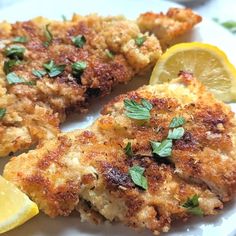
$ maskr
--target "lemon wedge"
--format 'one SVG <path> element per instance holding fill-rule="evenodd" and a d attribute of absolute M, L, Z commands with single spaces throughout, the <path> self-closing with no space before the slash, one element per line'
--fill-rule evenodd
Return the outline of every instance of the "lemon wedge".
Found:
<path fill-rule="evenodd" d="M 234 66 L 230 63 L 225 53 L 218 48 L 212 45 L 196 42 L 190 43 L 184 43 L 178 44 L 168 49 L 161 57 L 157 63 L 152 73 L 149 84 L 168 82 L 177 77 L 180 71 L 190 72 L 198 79 L 219 99 L 223 101 L 228 102 L 236 101 L 236 70 Z"/>
<path fill-rule="evenodd" d="M 37 205 L 33 202 L 22 192 L 13 184 L 9 182 L 2 177 L 0 175 L 0 233 L 3 233 L 12 229 L 22 224 L 34 216 L 39 212 Z"/>

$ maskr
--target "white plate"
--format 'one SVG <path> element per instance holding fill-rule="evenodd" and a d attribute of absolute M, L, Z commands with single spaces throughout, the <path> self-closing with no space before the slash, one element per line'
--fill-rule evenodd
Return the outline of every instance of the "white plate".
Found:
<path fill-rule="evenodd" d="M 23 0 L 14 5 L 0 11 L 0 20 L 7 20 L 13 22 L 17 20 L 26 20 L 39 15 L 45 16 L 51 18 L 60 19 L 62 14 L 68 17 L 74 13 L 87 14 L 96 12 L 102 15 L 113 15 L 122 14 L 134 20 L 140 13 L 147 11 L 165 11 L 170 7 L 178 6 L 176 4 L 155 0 L 121 0 L 117 1 L 109 0 L 63 0 L 58 0 L 54 1 L 46 0 Z M 12 231 L 4 234 L 10 236 L 74 236 L 78 235 L 83 236 L 106 236 L 111 235 L 116 236 L 121 235 L 138 236 L 149 236 L 153 234 L 146 231 L 139 233 L 120 225 L 105 225 L 97 226 L 79 222 L 78 215 L 74 214 L 71 217 L 51 219 L 42 213 L 22 226 Z M 226 236 L 236 236 L 236 202 L 227 205 L 220 215 L 212 217 L 196 218 L 186 223 L 179 222 L 175 223 L 171 231 L 164 235 L 173 236 Z M 234 48 L 236 39 L 228 32 L 213 22 L 205 19 L 192 33 L 184 36 L 184 39 L 188 41 L 200 41 L 214 44 L 226 51 L 232 62 L 236 65 L 236 54 Z M 67 122 L 61 127 L 65 131 L 87 126 L 97 117 L 103 104 L 116 95 L 128 91 L 126 90 L 134 89 L 148 81 L 137 79 L 126 86 L 121 86 L 114 91 L 112 95 L 102 100 L 90 107 L 90 112 L 85 115 L 75 115 L 69 118 Z M 8 159 L 2 159 L 0 162 L 0 173 L 3 168 L 4 164 Z M 232 105 L 235 111 L 236 106 Z"/>

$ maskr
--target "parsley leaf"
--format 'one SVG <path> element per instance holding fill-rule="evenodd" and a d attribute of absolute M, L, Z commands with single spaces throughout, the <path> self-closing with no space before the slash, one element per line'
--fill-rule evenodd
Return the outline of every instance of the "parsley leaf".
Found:
<path fill-rule="evenodd" d="M 8 82 L 9 85 L 18 84 L 34 85 L 35 85 L 35 81 L 26 81 L 22 78 L 18 76 L 18 75 L 13 72 L 12 72 L 8 74 L 7 74 L 6 78 Z"/>
<path fill-rule="evenodd" d="M 0 119 L 1 119 L 5 116 L 6 112 L 6 108 L 0 108 Z"/>
<path fill-rule="evenodd" d="M 5 49 L 5 55 L 11 59 L 20 60 L 22 60 L 24 56 L 25 48 L 21 46 L 17 45 L 13 45 L 8 47 Z"/>
<path fill-rule="evenodd" d="M 24 36 L 19 36 L 15 37 L 12 41 L 12 42 L 17 43 L 26 43 L 27 42 L 27 38 Z"/>
<path fill-rule="evenodd" d="M 105 52 L 107 57 L 111 59 L 115 58 L 114 57 L 114 54 L 108 49 L 106 49 Z"/>
<path fill-rule="evenodd" d="M 199 206 L 199 200 L 198 202 L 199 196 L 195 194 L 192 198 L 188 198 L 186 202 L 182 205 L 185 209 L 186 208 L 188 209 L 186 210 L 192 214 L 196 215 L 201 216 L 203 215 L 203 211 L 202 210 Z"/>
<path fill-rule="evenodd" d="M 32 74 L 39 78 L 41 78 L 48 73 L 44 70 L 37 70 L 33 69 L 32 72 Z"/>
<path fill-rule="evenodd" d="M 21 62 L 19 60 L 15 60 L 12 59 L 5 61 L 3 67 L 3 69 L 5 73 L 6 74 L 10 73 L 15 65 L 17 65 Z"/>
<path fill-rule="evenodd" d="M 61 15 L 63 21 L 66 22 L 67 20 L 66 16 L 65 15 Z"/>
<path fill-rule="evenodd" d="M 139 47 L 141 47 L 146 40 L 146 36 L 140 36 L 135 39 L 135 44 Z"/>
<path fill-rule="evenodd" d="M 134 156 L 133 155 L 132 146 L 131 145 L 131 141 L 130 143 L 129 141 L 124 149 L 126 155 L 130 157 Z"/>
<path fill-rule="evenodd" d="M 184 125 L 186 122 L 185 118 L 181 116 L 177 117 L 174 117 L 171 121 L 169 126 L 170 128 L 174 128 Z"/>
<path fill-rule="evenodd" d="M 132 180 L 135 184 L 136 185 L 144 189 L 145 190 L 147 189 L 148 185 L 147 180 L 145 176 L 143 176 L 145 169 L 143 167 L 139 166 L 134 166 L 129 169 L 129 175 L 130 175 Z"/>
<path fill-rule="evenodd" d="M 232 33 L 236 33 L 236 21 L 225 21 L 227 22 L 222 22 L 221 25 L 232 32 Z"/>
<path fill-rule="evenodd" d="M 153 108 L 152 104 L 148 101 L 144 99 L 142 99 L 141 104 L 140 104 L 135 101 L 131 99 L 125 99 L 124 101 L 125 113 L 127 117 L 138 120 L 149 120 L 151 116 L 150 113 L 151 109 Z"/>
<path fill-rule="evenodd" d="M 236 21 L 232 21 L 220 22 L 218 18 L 213 18 L 214 21 L 227 29 L 233 33 L 236 33 Z"/>
<path fill-rule="evenodd" d="M 75 76 L 81 76 L 82 72 L 83 73 L 87 66 L 87 63 L 83 61 L 79 61 L 72 64 L 72 74 Z"/>
<path fill-rule="evenodd" d="M 172 140 L 166 139 L 161 142 L 157 142 L 151 141 L 152 150 L 154 154 L 156 154 L 161 157 L 166 157 L 171 156 L 172 150 Z"/>
<path fill-rule="evenodd" d="M 194 207 L 192 208 L 188 208 L 188 212 L 194 215 L 199 216 L 203 216 L 203 212 L 201 208 L 199 207 Z"/>
<path fill-rule="evenodd" d="M 8 82 L 8 84 L 12 85 L 13 84 L 23 83 L 26 81 L 20 77 L 13 72 L 12 72 L 8 74 L 7 74 L 6 78 Z"/>
<path fill-rule="evenodd" d="M 172 129 L 174 130 L 169 130 L 168 137 L 166 138 L 171 139 L 177 139 L 175 140 L 182 138 L 184 134 L 185 131 L 183 127 L 179 127 L 177 128 Z"/>
<path fill-rule="evenodd" d="M 46 47 L 50 47 L 48 46 L 52 43 L 53 37 L 53 36 L 49 29 L 49 25 L 51 24 L 48 24 L 45 26 L 44 35 L 47 40 L 44 42 L 43 41 L 43 45 Z"/>
<path fill-rule="evenodd" d="M 76 47 L 81 48 L 82 48 L 85 43 L 86 43 L 86 39 L 85 36 L 81 35 L 78 35 L 74 37 L 73 36 L 72 41 L 73 43 Z"/>
<path fill-rule="evenodd" d="M 26 81 L 22 83 L 26 85 L 32 86 L 36 85 L 36 81 Z"/>
<path fill-rule="evenodd" d="M 43 66 L 46 70 L 49 76 L 49 77 L 53 77 L 57 76 L 62 73 L 64 72 L 65 66 L 66 65 L 56 65 L 53 60 L 48 61 L 47 63 L 43 64 Z"/>

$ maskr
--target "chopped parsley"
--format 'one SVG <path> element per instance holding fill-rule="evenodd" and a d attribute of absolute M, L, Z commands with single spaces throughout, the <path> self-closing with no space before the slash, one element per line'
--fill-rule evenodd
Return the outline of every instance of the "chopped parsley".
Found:
<path fill-rule="evenodd" d="M 171 122 L 169 126 L 170 128 L 174 128 L 172 129 L 170 129 L 168 133 L 167 139 L 166 139 L 161 142 L 159 142 L 151 141 L 152 150 L 154 154 L 156 154 L 161 157 L 167 157 L 171 156 L 172 152 L 173 142 L 173 140 L 177 140 L 183 137 L 185 131 L 183 127 L 178 127 L 181 126 L 186 122 L 184 118 L 182 117 L 174 117 Z"/>
<path fill-rule="evenodd" d="M 49 76 L 50 77 L 54 77 L 59 75 L 64 72 L 65 66 L 66 65 L 56 65 L 53 60 L 48 61 L 47 63 L 43 64 L 43 66 L 45 69 Z"/>
<path fill-rule="evenodd" d="M 114 57 L 114 54 L 108 49 L 106 49 L 105 52 L 107 57 L 111 59 L 115 58 Z"/>
<path fill-rule="evenodd" d="M 8 82 L 9 85 L 19 84 L 34 85 L 35 85 L 35 81 L 26 81 L 22 78 L 18 76 L 18 75 L 13 72 L 12 72 L 8 74 L 7 74 L 6 78 Z"/>
<path fill-rule="evenodd" d="M 236 33 L 236 21 L 225 21 L 227 22 L 222 22 L 221 25 L 232 32 L 232 33 Z"/>
<path fill-rule="evenodd" d="M 5 116 L 6 112 L 6 108 L 0 108 L 0 119 L 1 119 Z"/>
<path fill-rule="evenodd" d="M 83 47 L 86 42 L 86 40 L 85 36 L 81 35 L 78 35 L 74 37 L 73 36 L 72 41 L 73 43 L 76 47 L 81 48 Z"/>
<path fill-rule="evenodd" d="M 198 202 L 199 196 L 195 194 L 192 198 L 188 198 L 187 200 L 182 206 L 187 209 L 188 212 L 194 215 L 201 216 L 203 215 L 203 211 L 202 210 L 199 206 L 199 200 Z"/>
<path fill-rule="evenodd" d="M 183 137 L 185 131 L 183 127 L 179 127 L 177 128 L 172 129 L 174 130 L 169 130 L 168 137 L 166 138 L 171 139 L 175 139 L 175 140 L 179 139 Z"/>
<path fill-rule="evenodd" d="M 12 72 L 8 74 L 7 74 L 6 78 L 8 82 L 8 84 L 12 85 L 13 84 L 24 83 L 25 81 L 25 80 L 17 75 L 13 72 Z"/>
<path fill-rule="evenodd" d="M 134 156 L 133 155 L 132 146 L 131 145 L 131 141 L 130 143 L 129 141 L 124 149 L 126 155 L 130 157 Z"/>
<path fill-rule="evenodd" d="M 32 72 L 32 74 L 39 78 L 41 78 L 48 73 L 44 70 L 37 70 L 33 69 Z"/>
<path fill-rule="evenodd" d="M 178 117 L 174 117 L 171 121 L 169 127 L 172 128 L 176 128 L 185 124 L 186 122 L 184 117 L 180 116 Z"/>
<path fill-rule="evenodd" d="M 26 81 L 22 83 L 26 85 L 32 86 L 36 85 L 36 81 Z"/>
<path fill-rule="evenodd" d="M 233 33 L 236 33 L 236 21 L 229 20 L 231 21 L 220 22 L 218 18 L 213 18 L 214 21 L 218 23 L 222 26 L 227 29 Z"/>
<path fill-rule="evenodd" d="M 159 142 L 151 141 L 152 151 L 155 155 L 156 154 L 161 157 L 167 157 L 171 156 L 173 143 L 172 144 L 172 140 L 168 139 L 166 139 L 161 142 Z"/>
<path fill-rule="evenodd" d="M 135 39 L 135 44 L 139 47 L 141 47 L 146 40 L 146 36 L 140 36 Z"/>
<path fill-rule="evenodd" d="M 72 64 L 72 74 L 75 76 L 81 76 L 82 72 L 83 73 L 87 66 L 87 63 L 84 61 L 78 61 Z"/>
<path fill-rule="evenodd" d="M 25 48 L 21 46 L 17 45 L 13 45 L 8 47 L 5 49 L 5 55 L 11 59 L 20 60 L 22 60 L 24 56 Z"/>
<path fill-rule="evenodd" d="M 66 22 L 67 20 L 66 16 L 65 15 L 61 15 L 63 21 Z"/>
<path fill-rule="evenodd" d="M 27 42 L 27 38 L 24 36 L 18 36 L 14 38 L 13 38 L 12 42 L 17 43 L 26 43 Z"/>
<path fill-rule="evenodd" d="M 18 60 L 11 59 L 6 61 L 5 60 L 3 67 L 3 69 L 5 73 L 6 74 L 10 73 L 15 65 L 17 65 L 21 62 Z"/>
<path fill-rule="evenodd" d="M 135 184 L 136 185 L 144 189 L 145 190 L 147 189 L 148 185 L 146 177 L 143 175 L 145 170 L 143 167 L 139 166 L 136 165 L 136 166 L 131 167 L 129 170 L 129 175 L 130 175 L 132 180 Z"/>
<path fill-rule="evenodd" d="M 49 25 L 48 23 L 45 27 L 44 31 L 44 35 L 46 39 L 45 43 L 44 41 L 43 44 L 45 47 L 50 47 L 48 46 L 52 43 L 53 37 L 53 36 L 49 29 Z"/>
<path fill-rule="evenodd" d="M 138 120 L 149 120 L 151 116 L 150 113 L 150 112 L 153 107 L 151 103 L 145 99 L 143 99 L 142 98 L 141 103 L 137 103 L 137 102 L 131 99 L 125 99 L 124 102 L 125 113 L 127 117 Z"/>

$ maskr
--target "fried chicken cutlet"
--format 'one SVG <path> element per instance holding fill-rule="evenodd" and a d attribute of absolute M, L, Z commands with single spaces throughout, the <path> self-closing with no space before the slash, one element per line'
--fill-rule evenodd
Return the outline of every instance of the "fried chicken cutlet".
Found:
<path fill-rule="evenodd" d="M 100 97 L 109 94 L 114 86 L 120 83 L 126 83 L 132 78 L 138 75 L 147 73 L 157 61 L 162 51 L 157 37 L 147 32 L 141 33 L 138 24 L 123 17 L 100 17 L 96 15 L 82 16 L 74 15 L 72 20 L 63 22 L 49 20 L 41 17 L 29 21 L 12 24 L 5 22 L 1 23 L 0 40 L 0 59 L 1 63 L 0 76 L 0 156 L 5 156 L 9 154 L 29 148 L 42 140 L 54 137 L 59 133 L 59 124 L 65 120 L 67 114 L 74 112 L 84 112 L 93 97 Z M 180 9 L 184 12 L 190 10 Z M 192 17 L 196 16 L 192 12 Z"/>
<path fill-rule="evenodd" d="M 236 160 L 235 156 L 236 146 L 236 123 L 234 115 L 229 106 L 217 100 L 196 80 L 189 74 L 183 73 L 178 80 L 163 84 L 144 86 L 137 90 L 119 96 L 105 106 L 100 117 L 89 128 L 60 135 L 56 138 L 46 142 L 37 149 L 13 158 L 4 168 L 4 177 L 15 184 L 38 204 L 41 210 L 50 216 L 68 215 L 75 209 L 79 210 L 82 220 L 89 220 L 97 223 L 103 220 L 116 221 L 135 228 L 148 228 L 155 234 L 169 231 L 172 222 L 178 219 L 186 220 L 193 215 L 210 215 L 215 214 L 223 207 L 223 203 L 231 200 L 234 196 L 236 184 Z"/>
<path fill-rule="evenodd" d="M 177 8 L 170 8 L 166 14 L 161 13 L 157 14 L 152 12 L 148 12 L 140 15 L 137 20 L 141 32 L 150 32 L 154 33 L 159 40 L 161 45 L 164 50 L 174 43 L 177 37 L 184 34 L 190 30 L 198 23 L 203 19 L 198 15 L 193 13 L 191 9 L 186 9 L 183 11 Z"/>

